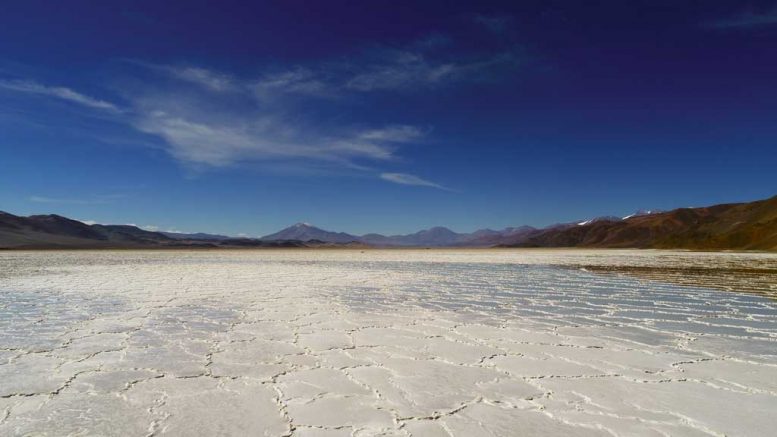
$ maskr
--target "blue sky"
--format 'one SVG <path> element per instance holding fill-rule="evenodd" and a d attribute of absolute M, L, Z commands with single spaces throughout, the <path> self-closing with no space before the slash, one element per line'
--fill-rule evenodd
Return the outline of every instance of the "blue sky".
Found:
<path fill-rule="evenodd" d="M 777 194 L 777 2 L 589 2 L 417 2 L 413 1 L 327 2 L 60 2 L 28 1 L 4 5 L 0 21 L 0 209 L 16 214 L 53 213 L 100 223 L 131 223 L 153 229 L 263 235 L 300 220 L 338 231 L 403 233 L 441 224 L 460 231 L 531 224 L 537 226 L 603 215 L 624 215 L 641 208 L 666 209 L 763 198 Z"/>

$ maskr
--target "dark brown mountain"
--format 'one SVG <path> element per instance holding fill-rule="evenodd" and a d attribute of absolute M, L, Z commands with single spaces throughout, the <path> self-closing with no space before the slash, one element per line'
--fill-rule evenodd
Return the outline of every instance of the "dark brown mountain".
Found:
<path fill-rule="evenodd" d="M 73 220 L 57 215 L 34 215 L 27 217 L 19 217 L 8 213 L 0 212 L 0 231 L 9 231 L 21 233 L 31 233 L 54 234 L 59 235 L 64 237 L 100 240 L 106 240 L 105 236 L 90 226 L 79 221 Z"/>
<path fill-rule="evenodd" d="M 682 208 L 666 212 L 635 216 L 620 220 L 601 220 L 590 223 L 553 229 L 542 230 L 514 243 L 502 245 L 512 247 L 554 247 L 673 248 L 711 250 L 722 249 L 777 250 L 777 196 L 768 199 L 746 203 L 724 204 L 699 208 Z"/>
<path fill-rule="evenodd" d="M 500 231 L 495 231 L 487 232 L 490 230 L 478 231 L 468 235 L 464 241 L 464 245 L 473 246 L 484 246 L 488 247 L 496 245 L 508 245 L 523 241 L 530 236 L 542 231 L 530 226 L 521 226 L 519 227 L 512 227 L 506 228 Z"/>
<path fill-rule="evenodd" d="M 162 234 L 143 230 L 134 226 L 122 225 L 90 225 L 58 215 L 35 215 L 27 217 L 21 217 L 6 213 L 0 211 L 0 248 L 82 248 L 155 246 L 171 244 L 174 240 Z"/>
<path fill-rule="evenodd" d="M 147 231 L 131 225 L 104 225 L 98 224 L 90 225 L 58 215 L 37 215 L 22 217 L 0 211 L 0 249 L 99 249 L 122 248 L 195 248 L 230 247 L 307 247 L 304 243 L 297 241 L 280 241 L 266 242 L 254 239 L 216 239 L 210 240 L 173 238 L 158 232 Z"/>

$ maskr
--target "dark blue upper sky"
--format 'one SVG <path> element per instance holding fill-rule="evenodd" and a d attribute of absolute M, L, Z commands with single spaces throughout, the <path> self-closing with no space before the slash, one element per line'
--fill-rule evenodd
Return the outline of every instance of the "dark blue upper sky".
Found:
<path fill-rule="evenodd" d="M 542 225 L 604 215 L 624 215 L 641 208 L 669 208 L 758 199 L 777 194 L 777 2 L 705 1 L 546 1 L 499 2 L 395 1 L 159 2 L 38 1 L 6 2 L 0 14 L 0 209 L 19 214 L 53 212 L 87 221 L 136 224 L 153 229 L 261 235 L 300 220 L 341 231 L 399 233 L 441 224 L 459 231 L 527 224 Z"/>

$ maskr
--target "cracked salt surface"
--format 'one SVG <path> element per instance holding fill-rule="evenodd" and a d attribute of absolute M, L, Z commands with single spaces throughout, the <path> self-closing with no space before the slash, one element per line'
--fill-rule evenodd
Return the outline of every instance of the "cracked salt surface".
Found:
<path fill-rule="evenodd" d="M 354 251 L 349 250 L 289 251 L 195 252 L 12 252 L 0 254 L 0 435 L 184 435 L 350 436 L 631 435 L 773 435 L 777 422 L 777 316 L 776 255 L 647 251 L 524 250 Z M 717 290 L 757 291 L 763 295 Z M 678 273 L 692 268 L 688 278 Z M 592 273 L 601 268 L 615 273 Z"/>

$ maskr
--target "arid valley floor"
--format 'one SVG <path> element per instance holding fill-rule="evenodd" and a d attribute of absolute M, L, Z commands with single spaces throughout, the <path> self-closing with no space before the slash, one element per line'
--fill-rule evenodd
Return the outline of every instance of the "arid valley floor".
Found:
<path fill-rule="evenodd" d="M 161 435 L 346 436 L 679 435 L 683 436 L 730 435 L 770 436 L 777 428 L 777 255 L 623 250 L 504 250 L 307 250 L 0 252 L 0 435 Z"/>

